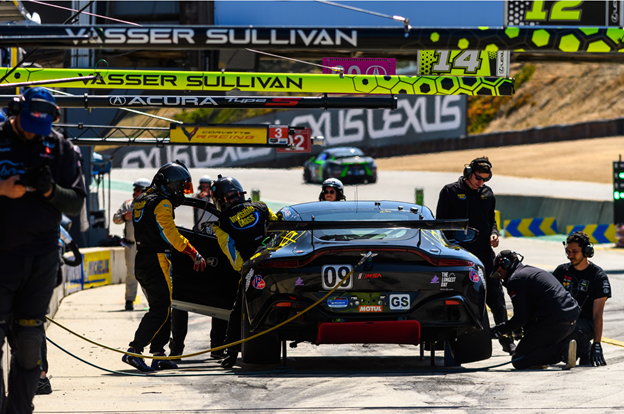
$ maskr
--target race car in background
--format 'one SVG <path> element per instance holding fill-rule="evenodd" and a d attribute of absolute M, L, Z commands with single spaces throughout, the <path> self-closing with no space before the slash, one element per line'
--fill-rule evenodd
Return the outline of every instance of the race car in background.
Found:
<path fill-rule="evenodd" d="M 454 241 L 468 242 L 476 238 L 476 230 L 466 229 L 467 220 L 435 220 L 431 211 L 425 206 L 392 201 L 345 201 L 340 203 L 316 202 L 288 206 L 280 210 L 283 221 L 267 223 L 270 239 L 265 240 L 263 249 L 244 265 L 242 275 L 233 271 L 209 229 L 210 223 L 201 229 L 179 228 L 206 259 L 208 265 L 204 273 L 194 272 L 188 256 L 173 251 L 173 306 L 227 320 L 239 279 L 243 289 L 242 335 L 245 339 L 275 327 L 273 331 L 242 344 L 242 362 L 256 364 L 279 363 L 281 341 L 310 342 L 314 344 L 381 343 L 437 346 L 447 343 L 457 364 L 490 359 L 492 350 L 485 300 L 484 267 L 475 256 L 456 245 Z M 211 222 L 217 220 L 219 212 L 195 199 L 188 199 L 184 204 L 199 208 L 207 207 Z M 277 326 L 319 301 L 317 305 L 283 326 Z M 342 284 L 340 280 L 350 273 L 351 277 Z"/>
<path fill-rule="evenodd" d="M 323 151 L 319 154 L 310 158 L 304 165 L 303 181 L 307 183 L 320 183 L 329 178 L 338 178 L 343 184 L 360 183 L 375 183 L 377 180 L 377 167 L 373 158 L 365 155 L 360 149 L 353 147 L 335 147 Z"/>

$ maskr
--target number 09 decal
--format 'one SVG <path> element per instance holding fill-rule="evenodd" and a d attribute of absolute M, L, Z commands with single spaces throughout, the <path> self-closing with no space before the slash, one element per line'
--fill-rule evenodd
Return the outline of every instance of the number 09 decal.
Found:
<path fill-rule="evenodd" d="M 330 290 L 334 288 L 343 279 L 351 272 L 353 266 L 346 264 L 343 265 L 338 264 L 334 265 L 324 265 L 322 268 L 322 286 L 324 290 Z M 337 289 L 339 290 L 347 290 L 353 288 L 353 277 L 351 277 Z"/>

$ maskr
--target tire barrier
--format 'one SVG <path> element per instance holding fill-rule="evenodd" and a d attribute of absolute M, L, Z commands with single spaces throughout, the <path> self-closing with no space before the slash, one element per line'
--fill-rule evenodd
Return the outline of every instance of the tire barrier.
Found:
<path fill-rule="evenodd" d="M 595 244 L 606 243 L 617 243 L 618 239 L 616 236 L 616 226 L 613 224 L 588 224 L 586 225 L 581 225 L 567 226 L 567 234 L 569 235 L 574 232 L 581 231 L 588 235 L 590 238 L 591 243 Z"/>
<path fill-rule="evenodd" d="M 557 235 L 557 225 L 556 218 L 552 217 L 547 217 L 545 218 L 531 218 L 508 220 L 504 220 L 505 233 L 507 237 L 530 237 L 550 235 Z"/>

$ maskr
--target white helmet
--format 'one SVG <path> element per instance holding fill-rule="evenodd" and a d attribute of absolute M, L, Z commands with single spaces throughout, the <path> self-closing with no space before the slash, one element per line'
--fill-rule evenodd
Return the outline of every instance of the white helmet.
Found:
<path fill-rule="evenodd" d="M 319 201 L 324 201 L 324 195 L 323 190 L 328 187 L 336 188 L 337 195 L 336 200 L 345 200 L 343 183 L 339 179 L 333 178 L 329 178 L 322 182 L 322 190 L 319 196 Z"/>
<path fill-rule="evenodd" d="M 136 187 L 143 189 L 141 190 L 144 191 L 150 187 L 151 187 L 151 181 L 145 178 L 140 178 L 134 182 L 132 186 Z"/>

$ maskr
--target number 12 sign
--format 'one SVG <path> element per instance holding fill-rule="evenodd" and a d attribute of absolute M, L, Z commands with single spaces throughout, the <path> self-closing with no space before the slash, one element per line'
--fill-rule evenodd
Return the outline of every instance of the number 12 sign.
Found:
<path fill-rule="evenodd" d="M 311 153 L 311 128 L 299 128 L 295 127 L 294 134 L 288 136 L 289 142 L 288 141 L 289 147 L 287 148 L 276 148 L 276 153 L 291 153 L 295 152 L 304 153 Z"/>

